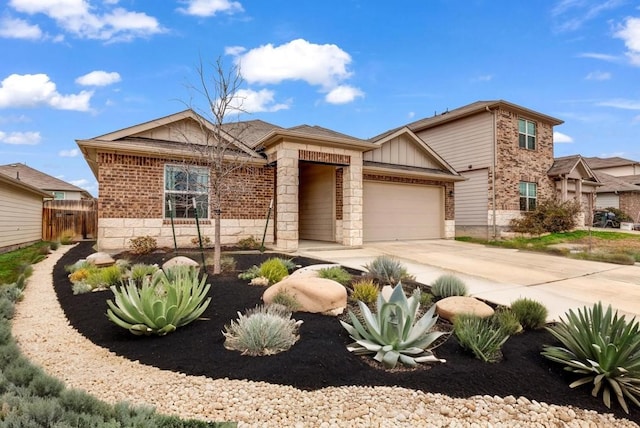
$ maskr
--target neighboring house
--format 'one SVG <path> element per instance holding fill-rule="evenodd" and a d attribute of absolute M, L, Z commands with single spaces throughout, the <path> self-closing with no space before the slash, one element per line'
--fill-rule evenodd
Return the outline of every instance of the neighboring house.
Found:
<path fill-rule="evenodd" d="M 335 242 L 348 246 L 359 246 L 365 241 L 392 239 L 452 238 L 455 232 L 454 211 L 454 183 L 464 180 L 452 167 L 409 129 L 399 129 L 373 141 L 362 140 L 319 127 L 305 125 L 291 128 L 283 128 L 258 120 L 226 125 L 224 134 L 233 142 L 237 136 L 243 141 L 235 144 L 228 161 L 244 163 L 244 167 L 236 172 L 234 189 L 223 194 L 221 239 L 223 244 L 232 244 L 250 236 L 260 240 L 266 232 L 266 242 L 283 251 L 297 250 L 299 239 Z M 188 201 L 195 197 L 204 236 L 214 237 L 214 232 L 209 209 L 211 195 L 198 189 L 198 185 L 210 182 L 212 171 L 203 166 L 197 167 L 198 153 L 193 147 L 202 147 L 201 119 L 192 109 L 93 138 L 77 142 L 99 183 L 98 226 L 98 247 L 103 250 L 127 248 L 132 237 L 148 235 L 155 237 L 161 246 L 173 246 L 173 238 L 169 200 L 178 217 L 174 221 L 178 246 L 187 246 L 196 234 L 195 214 Z M 267 213 L 273 200 L 273 215 L 267 225 Z"/>
<path fill-rule="evenodd" d="M 502 100 L 476 102 L 460 108 L 414 122 L 376 137 L 370 141 L 376 141 L 402 129 L 407 129 L 445 160 L 467 180 L 455 185 L 455 234 L 491 238 L 499 236 L 501 231 L 508 229 L 511 220 L 525 211 L 534 209 L 538 200 L 552 198 L 556 191 L 556 177 L 551 177 L 547 174 L 554 162 L 553 151 L 553 127 L 564 122 L 557 119 Z"/>
<path fill-rule="evenodd" d="M 49 196 L 56 200 L 72 200 L 93 199 L 90 193 L 74 185 L 39 171 L 21 163 L 12 163 L 14 164 L 0 165 L 0 173 L 21 181 L 49 193 Z"/>
<path fill-rule="evenodd" d="M 49 193 L 7 175 L 0 173 L 0 253 L 22 247 L 41 240 L 43 227 L 42 226 L 43 199 L 52 197 Z"/>
<path fill-rule="evenodd" d="M 592 213 L 596 206 L 596 194 L 603 185 L 599 177 L 590 167 L 586 160 L 579 155 L 571 155 L 573 156 L 560 157 L 555 159 L 553 165 L 548 172 L 548 176 L 555 180 L 557 193 L 560 201 L 578 200 L 582 208 L 578 221 L 578 225 L 589 225 L 592 221 Z"/>
<path fill-rule="evenodd" d="M 603 184 L 597 191 L 596 204 L 596 208 L 607 208 L 611 207 L 619 209 L 631 217 L 635 222 L 640 223 L 640 162 L 618 157 L 605 158 L 593 157 L 586 158 L 589 165 Z"/>

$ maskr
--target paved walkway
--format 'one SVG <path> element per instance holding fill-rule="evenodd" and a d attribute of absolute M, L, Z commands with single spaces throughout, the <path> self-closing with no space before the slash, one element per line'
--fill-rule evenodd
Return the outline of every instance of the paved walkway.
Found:
<path fill-rule="evenodd" d="M 628 266 L 572 259 L 539 253 L 493 247 L 450 240 L 421 240 L 368 243 L 361 248 L 354 249 L 311 242 L 301 242 L 298 254 L 342 264 L 348 267 L 361 269 L 378 255 L 390 255 L 400 259 L 419 282 L 428 284 L 444 273 L 455 273 L 466 283 L 471 295 L 499 304 L 508 305 L 517 298 L 526 297 L 537 300 L 545 304 L 549 311 L 549 321 L 557 320 L 569 310 L 589 306 L 598 301 L 609 304 L 621 314 L 640 317 L 640 265 Z"/>

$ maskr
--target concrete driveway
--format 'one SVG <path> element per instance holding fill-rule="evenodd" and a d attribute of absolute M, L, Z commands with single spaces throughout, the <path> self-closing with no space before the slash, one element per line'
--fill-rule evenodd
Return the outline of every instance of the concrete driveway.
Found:
<path fill-rule="evenodd" d="M 640 317 L 640 266 L 625 266 L 606 263 L 577 260 L 538 253 L 492 247 L 450 240 L 422 240 L 418 241 L 399 241 L 368 243 L 358 249 L 349 249 L 317 245 L 313 243 L 301 243 L 298 254 L 338 263 L 344 266 L 361 269 L 378 255 L 391 255 L 401 260 L 418 281 L 428 284 L 444 273 L 454 273 L 464 280 L 471 295 L 498 304 L 508 305 L 517 298 L 527 297 L 544 303 L 549 311 L 549 321 L 558 320 L 567 310 L 590 306 L 601 300 L 605 306 L 609 304 L 621 314 Z"/>

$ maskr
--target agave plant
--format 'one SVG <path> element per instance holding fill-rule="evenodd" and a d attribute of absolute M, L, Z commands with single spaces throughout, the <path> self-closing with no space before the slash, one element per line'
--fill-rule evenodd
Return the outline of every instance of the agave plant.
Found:
<path fill-rule="evenodd" d="M 399 282 L 394 288 L 388 300 L 379 294 L 376 301 L 377 313 L 373 313 L 362 301 L 357 301 L 364 319 L 364 324 L 360 322 L 353 312 L 349 310 L 349 316 L 353 325 L 340 321 L 355 342 L 347 346 L 347 349 L 357 355 L 375 353 L 374 359 L 382 364 L 387 368 L 394 368 L 398 362 L 411 367 L 423 362 L 446 362 L 435 357 L 429 348 L 444 333 L 431 331 L 436 322 L 438 317 L 434 316 L 435 306 L 432 306 L 416 323 L 416 315 L 418 311 L 420 302 L 420 290 L 416 289 L 411 297 L 407 298 Z"/>
<path fill-rule="evenodd" d="M 127 284 L 110 287 L 115 297 L 115 303 L 111 300 L 107 301 L 108 306 L 107 317 L 118 326 L 125 328 L 135 335 L 165 335 L 199 318 L 212 300 L 206 297 L 211 284 L 205 284 L 206 274 L 202 279 L 198 279 L 198 270 L 194 268 L 173 270 L 168 276 L 162 271 L 158 271 L 149 279 L 144 280 L 142 286 L 138 287 L 134 281 L 129 279 Z"/>
<path fill-rule="evenodd" d="M 385 284 L 396 284 L 401 281 L 407 279 L 414 279 L 412 275 L 409 275 L 406 268 L 399 260 L 389 256 L 383 255 L 377 257 L 368 264 L 364 265 L 364 268 L 367 269 L 372 276 Z"/>
<path fill-rule="evenodd" d="M 604 312 L 600 301 L 591 308 L 578 309 L 577 315 L 572 309 L 566 314 L 567 320 L 560 319 L 560 324 L 547 328 L 564 346 L 545 346 L 542 355 L 551 360 L 565 365 L 565 370 L 584 375 L 569 385 L 571 389 L 586 384 L 593 383 L 592 395 L 596 397 L 602 390 L 604 404 L 610 408 L 612 392 L 624 410 L 629 413 L 625 397 L 640 408 L 640 323 L 634 319 L 627 323 L 624 316 L 618 317 L 617 310 L 614 314 L 610 305 Z"/>

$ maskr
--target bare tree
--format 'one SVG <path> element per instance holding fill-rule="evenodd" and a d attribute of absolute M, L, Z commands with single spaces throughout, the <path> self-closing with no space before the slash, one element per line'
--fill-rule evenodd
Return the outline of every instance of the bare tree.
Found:
<path fill-rule="evenodd" d="M 196 107 L 192 98 L 186 105 L 196 113 L 195 118 L 197 133 L 191 132 L 188 127 L 178 128 L 174 130 L 188 146 L 193 154 L 192 159 L 184 162 L 186 187 L 206 196 L 208 200 L 208 214 L 214 219 L 214 274 L 221 272 L 221 223 L 224 197 L 241 192 L 242 183 L 234 180 L 238 171 L 244 167 L 256 154 L 241 141 L 242 135 L 246 128 L 244 124 L 238 120 L 234 122 L 227 120 L 233 115 L 237 117 L 244 112 L 242 105 L 244 100 L 237 94 L 244 82 L 238 66 L 234 65 L 227 70 L 220 57 L 212 66 L 212 72 L 207 75 L 201 60 L 196 70 L 199 78 L 198 85 L 188 85 L 188 88 L 197 94 L 206 107 Z M 210 176 L 206 179 L 196 174 L 188 174 L 198 167 L 206 167 Z M 190 201 L 183 201 L 183 209 L 187 212 Z"/>

